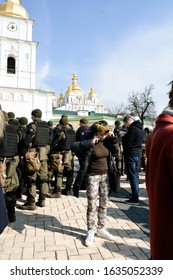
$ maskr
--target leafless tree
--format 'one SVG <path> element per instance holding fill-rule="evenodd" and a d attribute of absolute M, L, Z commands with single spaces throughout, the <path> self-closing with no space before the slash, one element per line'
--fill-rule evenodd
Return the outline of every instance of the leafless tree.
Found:
<path fill-rule="evenodd" d="M 151 119 L 155 117 L 156 116 L 155 105 L 155 104 L 152 97 L 152 92 L 154 88 L 153 85 L 148 86 L 150 87 L 145 87 L 144 91 L 142 92 L 131 92 L 133 93 L 129 94 L 128 101 L 128 105 L 126 109 L 133 115 L 138 116 L 142 123 L 143 125 L 144 123 L 144 119 L 146 118 Z"/>
<path fill-rule="evenodd" d="M 118 105 L 112 104 L 108 106 L 107 105 L 108 114 L 115 117 L 119 115 L 121 115 L 125 114 L 126 110 L 126 106 L 122 103 Z"/>

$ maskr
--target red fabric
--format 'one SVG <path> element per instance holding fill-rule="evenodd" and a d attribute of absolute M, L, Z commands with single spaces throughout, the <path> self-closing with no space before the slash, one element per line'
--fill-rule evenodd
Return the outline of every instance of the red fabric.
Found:
<path fill-rule="evenodd" d="M 146 168 L 146 186 L 148 194 L 149 200 L 150 228 L 150 238 L 151 258 L 154 260 L 173 260 L 173 116 L 165 114 L 160 114 L 157 120 L 155 130 L 150 134 L 146 146 L 147 165 Z"/>

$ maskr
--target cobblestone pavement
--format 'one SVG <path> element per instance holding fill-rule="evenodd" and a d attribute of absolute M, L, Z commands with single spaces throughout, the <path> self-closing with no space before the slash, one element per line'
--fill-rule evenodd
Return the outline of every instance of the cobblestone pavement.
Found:
<path fill-rule="evenodd" d="M 130 190 L 128 182 L 125 177 L 121 177 L 121 191 L 120 193 L 110 197 L 108 206 L 107 223 L 107 228 L 115 237 L 115 241 L 108 241 L 95 236 L 93 243 L 90 247 L 85 247 L 84 242 L 86 234 L 86 196 L 85 191 L 81 191 L 79 199 L 72 196 L 63 196 L 60 198 L 46 199 L 46 207 L 42 208 L 38 208 L 34 211 L 22 211 L 16 208 L 17 221 L 9 225 L 0 236 L 0 260 L 91 260 L 110 260 L 114 259 L 121 260 L 145 260 L 149 259 L 150 248 L 149 245 L 148 208 L 148 202 L 145 187 L 144 176 L 141 172 L 140 177 L 142 181 L 140 185 L 140 206 L 131 206 L 124 203 L 127 195 Z M 22 200 L 18 201 L 18 204 L 23 204 L 25 197 L 24 195 Z"/>

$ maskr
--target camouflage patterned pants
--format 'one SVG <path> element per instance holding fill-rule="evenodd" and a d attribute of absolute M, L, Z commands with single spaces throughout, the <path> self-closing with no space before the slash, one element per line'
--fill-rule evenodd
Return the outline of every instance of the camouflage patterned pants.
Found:
<path fill-rule="evenodd" d="M 107 174 L 99 175 L 94 175 L 88 174 L 86 178 L 86 185 L 88 205 L 87 208 L 87 226 L 88 230 L 93 229 L 95 230 L 96 226 L 96 219 L 98 219 L 97 224 L 98 227 L 101 228 L 105 227 L 107 211 L 108 197 L 109 183 L 108 176 Z M 99 197 L 99 204 L 97 207 L 97 201 Z"/>

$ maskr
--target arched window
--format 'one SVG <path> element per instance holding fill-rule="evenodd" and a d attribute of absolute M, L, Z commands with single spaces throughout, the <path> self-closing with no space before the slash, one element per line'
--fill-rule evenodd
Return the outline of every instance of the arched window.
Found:
<path fill-rule="evenodd" d="M 8 101 L 13 101 L 14 99 L 14 94 L 13 93 L 9 93 L 8 98 L 7 97 Z"/>
<path fill-rule="evenodd" d="M 15 72 L 16 68 L 15 70 L 15 63 L 16 65 L 15 60 L 13 57 L 8 57 L 7 62 L 7 73 L 10 74 L 15 74 L 16 70 Z"/>

